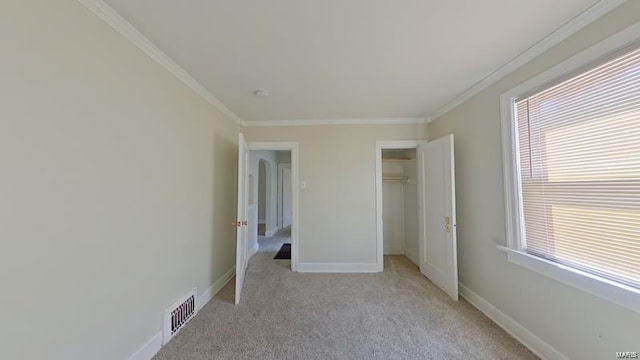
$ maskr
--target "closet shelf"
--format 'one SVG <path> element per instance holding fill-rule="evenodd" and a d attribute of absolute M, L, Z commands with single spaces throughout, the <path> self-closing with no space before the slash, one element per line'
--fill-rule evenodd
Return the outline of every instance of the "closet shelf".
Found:
<path fill-rule="evenodd" d="M 382 158 L 382 162 L 408 162 L 414 160 L 411 158 Z"/>

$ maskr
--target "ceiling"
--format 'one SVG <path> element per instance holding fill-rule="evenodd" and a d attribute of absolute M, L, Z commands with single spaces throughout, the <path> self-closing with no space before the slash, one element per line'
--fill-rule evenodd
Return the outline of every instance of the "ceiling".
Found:
<path fill-rule="evenodd" d="M 416 118 L 430 114 L 597 2 L 593 0 L 437 0 L 233 0 L 193 0 L 183 1 L 161 0 L 106 0 L 106 2 L 242 119 L 247 121 L 366 118 Z M 254 91 L 261 88 L 269 90 L 269 97 L 255 97 Z"/>

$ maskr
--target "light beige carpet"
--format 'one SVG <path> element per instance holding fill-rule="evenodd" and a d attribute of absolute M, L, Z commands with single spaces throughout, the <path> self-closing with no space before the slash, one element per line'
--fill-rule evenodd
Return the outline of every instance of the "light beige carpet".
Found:
<path fill-rule="evenodd" d="M 233 306 L 234 281 L 230 281 L 169 344 L 156 355 L 155 360 L 250 359 L 449 359 L 538 359 L 532 353 L 465 301 L 454 302 L 420 274 L 415 265 L 403 256 L 385 256 L 385 272 L 376 274 L 303 274 L 290 272 L 290 260 L 276 260 L 272 259 L 286 237 L 261 238 L 261 250 L 250 260 L 240 305 Z"/>

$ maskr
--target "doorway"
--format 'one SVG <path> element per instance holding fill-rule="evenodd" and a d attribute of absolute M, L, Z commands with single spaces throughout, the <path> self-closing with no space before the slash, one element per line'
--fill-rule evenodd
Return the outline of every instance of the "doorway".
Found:
<path fill-rule="evenodd" d="M 419 235 L 417 161 L 417 155 L 416 148 L 407 148 L 403 149 L 382 149 L 382 197 L 383 219 L 383 255 L 404 255 L 417 266 L 419 266 Z"/>
<path fill-rule="evenodd" d="M 270 170 L 272 169 L 267 170 L 267 167 L 272 165 L 263 159 L 258 159 L 258 187 L 257 191 L 258 195 L 257 200 L 257 235 L 265 236 L 266 233 L 267 223 L 266 219 L 267 207 L 270 211 L 271 193 L 271 188 L 267 185 L 268 179 L 271 180 L 271 175 Z M 250 159 L 254 154 L 250 153 Z"/>
<path fill-rule="evenodd" d="M 425 276 L 456 301 L 458 297 L 457 245 L 456 232 L 454 156 L 453 134 L 428 142 L 423 140 L 409 141 L 376 141 L 376 246 L 378 271 L 384 271 L 384 255 L 403 255 L 417 265 Z"/>
<path fill-rule="evenodd" d="M 418 199 L 424 195 L 421 189 L 423 183 L 421 159 L 418 159 L 419 147 L 425 145 L 426 141 L 415 140 L 417 141 L 376 141 L 376 200 L 378 217 L 377 221 L 378 265 L 379 272 L 384 270 L 384 255 L 404 255 L 419 268 L 420 262 L 419 243 L 422 239 L 421 234 L 424 227 L 423 217 Z"/>
<path fill-rule="evenodd" d="M 285 258 L 291 258 L 291 271 L 297 271 L 297 238 L 298 234 L 297 223 L 297 187 L 293 186 L 297 181 L 297 143 L 248 143 L 249 151 L 249 177 L 254 179 L 250 186 L 248 199 L 249 245 L 248 254 L 249 258 L 258 252 L 262 253 L 266 252 L 280 255 L 282 249 L 289 253 Z"/>

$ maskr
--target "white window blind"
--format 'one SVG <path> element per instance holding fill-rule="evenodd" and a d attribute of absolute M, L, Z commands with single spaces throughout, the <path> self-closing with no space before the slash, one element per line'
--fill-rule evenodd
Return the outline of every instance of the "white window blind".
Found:
<path fill-rule="evenodd" d="M 607 278 L 640 289 L 640 49 L 635 47 L 567 80 L 517 100 L 515 104 L 522 214 L 523 218 L 521 247 L 528 253 Z"/>

